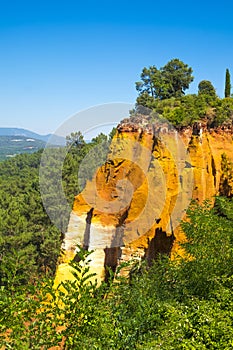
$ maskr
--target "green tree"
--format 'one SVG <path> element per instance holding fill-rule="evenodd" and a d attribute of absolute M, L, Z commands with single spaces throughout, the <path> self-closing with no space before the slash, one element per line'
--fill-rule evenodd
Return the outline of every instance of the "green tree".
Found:
<path fill-rule="evenodd" d="M 149 68 L 144 67 L 141 74 L 141 81 L 136 83 L 136 88 L 139 93 L 139 95 L 143 95 L 145 97 L 151 97 L 154 99 L 164 99 L 174 97 L 181 97 L 184 93 L 185 90 L 189 88 L 189 84 L 193 81 L 192 68 L 183 62 L 178 59 L 172 59 L 162 68 L 158 69 L 154 66 L 150 66 Z"/>
<path fill-rule="evenodd" d="M 231 124 L 233 119 L 233 99 L 228 98 L 225 98 L 221 99 L 217 99 L 215 105 L 215 111 L 214 122 L 214 126 L 222 125 L 224 123 Z"/>
<path fill-rule="evenodd" d="M 216 97 L 216 91 L 214 87 L 210 81 L 206 80 L 203 80 L 199 83 L 198 88 L 198 95 L 207 95 L 212 97 Z"/>
<path fill-rule="evenodd" d="M 229 69 L 226 69 L 225 84 L 225 98 L 230 97 L 231 93 L 231 89 L 230 74 Z"/>
<path fill-rule="evenodd" d="M 117 131 L 117 128 L 116 127 L 112 127 L 114 128 L 110 131 L 109 136 L 108 135 L 110 142 L 112 140 L 115 135 Z"/>
<path fill-rule="evenodd" d="M 161 68 L 161 72 L 165 82 L 167 89 L 164 97 L 168 98 L 175 97 L 180 97 L 184 95 L 184 91 L 189 88 L 190 83 L 192 82 L 194 78 L 192 75 L 193 70 L 188 65 L 176 58 L 168 62 L 165 66 Z"/>
<path fill-rule="evenodd" d="M 154 98 L 161 98 L 162 95 L 163 97 L 163 91 L 165 88 L 165 86 L 163 82 L 163 78 L 160 70 L 158 70 L 155 66 L 151 66 L 148 68 L 144 67 L 141 74 L 141 80 L 140 82 L 136 82 L 136 89 L 139 93 L 140 95 L 145 93 Z"/>
<path fill-rule="evenodd" d="M 66 142 L 67 146 L 74 146 L 79 147 L 84 145 L 85 143 L 84 138 L 81 132 L 79 131 L 77 132 L 72 132 L 70 135 L 66 136 Z"/>

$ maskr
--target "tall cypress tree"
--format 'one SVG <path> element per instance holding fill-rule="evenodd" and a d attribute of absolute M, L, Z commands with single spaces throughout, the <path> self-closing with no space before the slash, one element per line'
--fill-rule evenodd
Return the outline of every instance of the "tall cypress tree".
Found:
<path fill-rule="evenodd" d="M 230 97 L 231 93 L 231 89 L 230 76 L 229 69 L 226 69 L 225 85 L 225 98 L 228 97 Z"/>

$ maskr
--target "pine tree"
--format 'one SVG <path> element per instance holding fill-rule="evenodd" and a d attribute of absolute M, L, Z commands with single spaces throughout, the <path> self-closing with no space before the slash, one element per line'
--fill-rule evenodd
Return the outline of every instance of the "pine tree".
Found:
<path fill-rule="evenodd" d="M 231 92 L 231 88 L 230 77 L 229 69 L 226 69 L 225 85 L 225 98 L 230 97 Z"/>

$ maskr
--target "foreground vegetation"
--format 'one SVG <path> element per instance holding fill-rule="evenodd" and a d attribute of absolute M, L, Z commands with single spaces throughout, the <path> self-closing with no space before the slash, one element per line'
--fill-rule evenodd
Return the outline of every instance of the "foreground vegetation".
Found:
<path fill-rule="evenodd" d="M 172 262 L 167 256 L 160 256 L 149 269 L 146 262 L 132 264 L 129 280 L 117 274 L 115 280 L 97 287 L 94 283 L 89 283 L 90 273 L 88 267 L 82 264 L 87 252 L 80 250 L 80 263 L 73 262 L 74 273 L 77 278 L 76 282 L 66 282 L 57 290 L 53 289 L 52 282 L 46 279 L 28 287 L 7 288 L 3 286 L 1 292 L 1 343 L 8 349 L 47 349 L 58 344 L 61 349 L 143 349 L 232 349 L 233 345 L 233 244 L 233 230 L 232 226 L 233 212 L 233 201 L 223 197 L 217 198 L 215 209 L 210 209 L 207 202 L 202 208 L 194 202 L 188 212 L 189 221 L 182 224 L 188 239 L 183 245 L 186 251 L 186 257 L 177 256 Z"/>

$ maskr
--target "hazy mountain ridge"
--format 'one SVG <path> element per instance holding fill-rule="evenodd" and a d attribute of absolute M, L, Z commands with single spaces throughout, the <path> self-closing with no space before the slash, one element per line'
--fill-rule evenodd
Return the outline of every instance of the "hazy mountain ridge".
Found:
<path fill-rule="evenodd" d="M 18 135 L 6 136 L 1 136 L 0 134 L 0 161 L 8 159 L 22 153 L 32 153 L 37 151 L 40 149 L 45 147 L 46 143 L 45 141 Z"/>
<path fill-rule="evenodd" d="M 55 145 L 65 145 L 65 138 L 62 137 L 57 135 L 49 134 L 45 135 L 41 135 L 29 130 L 21 128 L 16 128 L 0 127 L 0 136 L 21 136 L 27 138 L 34 138 L 38 140 L 44 141 L 45 143 L 49 142 L 50 137 L 52 136 L 52 144 Z"/>
<path fill-rule="evenodd" d="M 0 127 L 0 161 L 6 160 L 15 156 L 22 153 L 32 153 L 37 151 L 40 149 L 44 148 L 47 144 L 51 144 L 51 146 L 61 146 L 65 145 L 65 138 L 55 135 L 47 134 L 49 135 L 41 135 L 26 129 L 18 128 L 6 128 Z M 50 140 L 51 136 L 53 138 Z"/>

